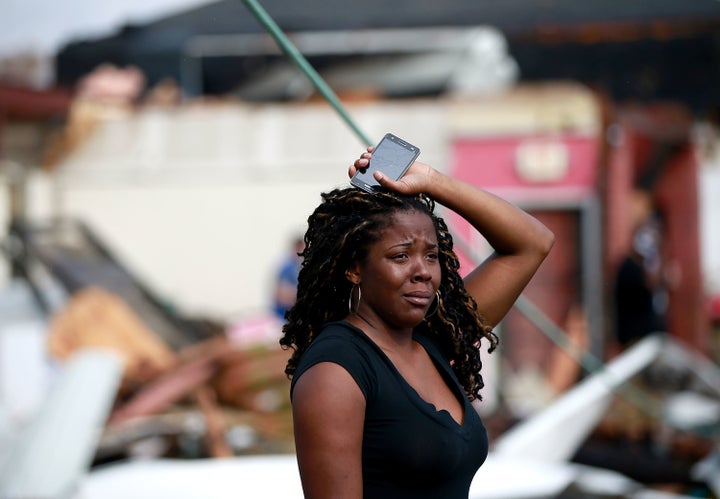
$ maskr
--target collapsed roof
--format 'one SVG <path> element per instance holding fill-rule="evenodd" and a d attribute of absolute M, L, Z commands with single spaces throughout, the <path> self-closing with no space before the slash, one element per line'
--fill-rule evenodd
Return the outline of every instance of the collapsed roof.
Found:
<path fill-rule="evenodd" d="M 263 5 L 283 30 L 290 34 L 394 29 L 453 28 L 491 27 L 500 31 L 507 40 L 509 53 L 519 68 L 518 78 L 527 81 L 550 79 L 575 79 L 602 89 L 617 100 L 681 100 L 698 110 L 720 106 L 720 50 L 717 41 L 720 31 L 720 3 L 714 0 L 679 2 L 675 0 L 650 0 L 631 2 L 592 0 L 579 4 L 570 0 L 552 0 L 541 2 L 526 0 L 491 1 L 453 0 L 441 3 L 425 0 L 397 0 L 390 12 L 385 2 L 371 0 L 361 3 L 345 1 L 334 2 L 266 0 Z M 62 85 L 72 85 L 99 64 L 136 65 L 143 69 L 151 84 L 168 77 L 180 82 L 186 94 L 224 94 L 267 74 L 276 79 L 283 57 L 266 49 L 274 44 L 260 24 L 240 1 L 221 0 L 141 25 L 127 26 L 118 33 L 102 39 L 78 41 L 68 45 L 57 54 L 57 79 Z M 318 53 L 308 58 L 320 71 L 350 62 L 361 62 L 377 56 L 357 46 L 353 54 Z M 214 37 L 245 34 L 244 41 L 236 39 L 234 52 L 198 55 L 192 51 L 200 37 Z M 441 92 L 446 90 L 445 80 L 437 80 L 428 87 L 408 89 L 407 94 Z M 288 98 L 287 94 L 270 92 L 259 98 L 279 99 Z M 199 68 L 201 81 L 193 81 L 187 71 Z M 247 52 L 253 46 L 266 48 L 252 53 Z"/>

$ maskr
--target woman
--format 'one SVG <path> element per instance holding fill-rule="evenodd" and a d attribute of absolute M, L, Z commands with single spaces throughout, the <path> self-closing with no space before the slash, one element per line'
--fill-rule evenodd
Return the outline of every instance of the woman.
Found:
<path fill-rule="evenodd" d="M 297 458 L 306 498 L 467 498 L 471 480 L 487 455 L 487 434 L 470 401 L 481 396 L 480 341 L 486 339 L 491 351 L 498 342 L 492 330 L 511 307 L 550 250 L 555 237 L 545 226 L 518 208 L 489 193 L 442 174 L 424 163 L 415 162 L 399 181 L 393 181 L 379 172 L 374 175 L 384 191 L 372 194 L 354 188 L 330 191 L 308 220 L 296 305 L 288 313 L 281 345 L 294 350 L 285 372 L 292 378 L 291 391 Z M 463 280 L 458 274 L 459 264 L 445 223 L 433 213 L 435 201 L 461 215 L 491 244 L 495 252 Z M 349 169 L 350 176 L 370 163 L 372 146 Z"/>

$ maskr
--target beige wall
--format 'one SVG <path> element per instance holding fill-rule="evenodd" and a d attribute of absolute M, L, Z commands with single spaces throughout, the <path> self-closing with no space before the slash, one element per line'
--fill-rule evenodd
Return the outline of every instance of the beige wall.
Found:
<path fill-rule="evenodd" d="M 265 312 L 269 307 L 273 272 L 294 234 L 304 231 L 307 217 L 318 203 L 320 191 L 347 184 L 347 167 L 365 147 L 333 110 L 324 103 L 276 105 L 220 104 L 187 105 L 173 110 L 146 109 L 133 113 L 98 111 L 98 123 L 90 137 L 51 175 L 35 174 L 31 180 L 28 212 L 34 220 L 60 215 L 80 218 L 98 232 L 125 264 L 159 294 L 188 314 L 208 314 L 228 320 Z M 348 112 L 374 143 L 389 130 L 422 148 L 420 159 L 441 169 L 446 168 L 451 134 L 495 133 L 500 121 L 511 127 L 553 128 L 556 114 L 576 119 L 572 126 L 583 128 L 589 123 L 584 103 L 593 97 L 583 88 L 561 86 L 552 90 L 540 86 L 534 99 L 520 88 L 507 100 L 490 98 L 470 102 L 462 100 L 426 99 L 348 104 Z M 0 222 L 7 204 L 0 199 Z M 578 93 L 579 99 L 567 98 Z"/>
<path fill-rule="evenodd" d="M 39 221 L 54 215 L 78 217 L 95 229 L 125 264 L 159 294 L 187 314 L 208 314 L 228 321 L 268 311 L 276 265 L 288 249 L 292 236 L 304 232 L 307 217 L 320 201 L 320 192 L 347 184 L 347 167 L 365 147 L 326 105 L 278 106 L 211 105 L 168 111 L 145 111 L 126 118 L 108 119 L 100 123 L 88 141 L 53 174 L 34 174 L 29 182 L 29 215 Z M 373 141 L 389 130 L 423 146 L 423 159 L 437 163 L 444 153 L 442 107 L 426 102 L 399 108 L 377 104 L 357 106 L 351 112 Z M 0 199 L 0 220 L 7 204 Z"/>

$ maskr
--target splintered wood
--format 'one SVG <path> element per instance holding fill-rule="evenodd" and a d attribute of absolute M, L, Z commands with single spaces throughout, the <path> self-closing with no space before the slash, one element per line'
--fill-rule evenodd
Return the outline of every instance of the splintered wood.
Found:
<path fill-rule="evenodd" d="M 124 363 L 123 383 L 105 429 L 129 450 L 135 441 L 134 433 L 139 425 L 149 424 L 171 413 L 201 413 L 204 421 L 203 451 L 207 456 L 226 457 L 242 450 L 232 449 L 226 436 L 232 428 L 234 420 L 242 420 L 242 426 L 251 425 L 257 437 L 253 447 L 242 451 L 262 448 L 289 449 L 292 445 L 292 429 L 289 400 L 289 381 L 283 371 L 289 354 L 278 345 L 240 345 L 223 332 L 192 344 L 178 351 L 171 349 L 121 297 L 99 287 L 90 287 L 75 293 L 62 310 L 53 315 L 48 336 L 48 350 L 53 357 L 62 360 L 85 348 L 105 348 L 115 351 Z M 174 438 L 166 434 L 162 437 L 168 441 L 168 448 L 176 448 L 169 443 Z M 100 450 L 103 455 L 109 454 L 109 448 Z M 121 452 L 116 445 L 111 452 Z"/>
<path fill-rule="evenodd" d="M 65 359 L 78 350 L 84 348 L 107 348 L 116 352 L 124 362 L 123 388 L 128 389 L 141 385 L 173 367 L 177 363 L 175 354 L 138 317 L 122 299 L 104 289 L 92 287 L 80 291 L 73 295 L 64 309 L 55 314 L 51 321 L 48 339 L 49 354 L 59 359 Z"/>

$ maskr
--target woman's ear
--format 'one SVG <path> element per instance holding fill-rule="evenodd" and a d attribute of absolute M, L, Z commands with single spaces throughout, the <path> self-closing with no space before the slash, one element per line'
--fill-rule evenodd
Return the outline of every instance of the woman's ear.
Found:
<path fill-rule="evenodd" d="M 359 269 L 359 265 L 356 263 L 347 269 L 345 273 L 346 277 L 351 284 L 356 285 L 360 284 L 361 278 Z"/>

